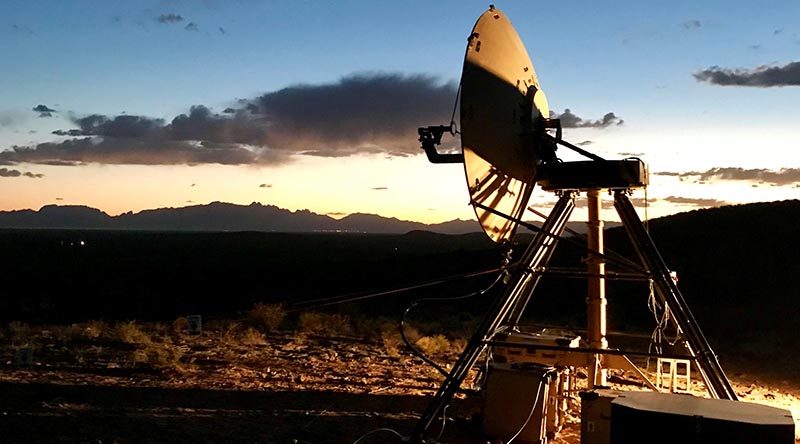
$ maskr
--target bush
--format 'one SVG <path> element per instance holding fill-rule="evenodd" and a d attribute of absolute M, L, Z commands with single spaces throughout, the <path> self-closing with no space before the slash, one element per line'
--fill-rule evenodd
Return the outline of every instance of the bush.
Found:
<path fill-rule="evenodd" d="M 248 323 L 254 327 L 265 332 L 273 331 L 279 328 L 286 316 L 286 312 L 282 304 L 269 304 L 257 303 L 249 312 L 247 316 Z"/>
<path fill-rule="evenodd" d="M 329 335 L 348 335 L 352 331 L 349 317 L 345 315 L 310 312 L 306 312 L 301 314 L 299 318 L 300 328 L 301 332 L 310 334 Z"/>
<path fill-rule="evenodd" d="M 32 330 L 28 324 L 16 321 L 8 323 L 8 335 L 12 342 L 28 342 L 31 338 Z"/>
<path fill-rule="evenodd" d="M 172 331 L 176 334 L 184 334 L 188 333 L 188 319 L 185 317 L 178 317 L 173 321 L 172 326 Z"/>
<path fill-rule="evenodd" d="M 439 334 L 434 336 L 425 336 L 418 339 L 415 344 L 422 352 L 429 356 L 446 354 L 449 352 L 451 345 L 449 340 L 443 335 Z"/>
<path fill-rule="evenodd" d="M 144 345 L 151 344 L 152 340 L 149 334 L 141 330 L 134 320 L 130 322 L 122 323 L 117 324 L 115 334 L 117 340 L 126 344 L 139 345 Z"/>
<path fill-rule="evenodd" d="M 81 336 L 86 339 L 97 339 L 103 336 L 108 334 L 109 330 L 109 326 L 106 322 L 98 320 L 93 320 L 85 323 L 81 325 Z"/>
<path fill-rule="evenodd" d="M 178 348 L 168 346 L 162 343 L 149 343 L 133 351 L 132 356 L 134 364 L 146 364 L 158 370 L 173 370 L 182 372 L 187 369 L 181 361 L 184 352 Z"/>
<path fill-rule="evenodd" d="M 266 345 L 266 341 L 264 335 L 260 332 L 252 328 L 248 328 L 241 336 L 241 343 L 248 345 Z"/>

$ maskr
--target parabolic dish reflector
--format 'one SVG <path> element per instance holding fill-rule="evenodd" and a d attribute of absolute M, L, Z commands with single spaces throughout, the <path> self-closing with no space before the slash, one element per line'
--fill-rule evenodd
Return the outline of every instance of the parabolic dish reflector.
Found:
<path fill-rule="evenodd" d="M 533 127 L 538 116 L 549 117 L 549 107 L 541 89 L 530 58 L 520 38 L 507 17 L 497 9 L 491 8 L 479 17 L 469 38 L 462 75 L 460 107 L 461 137 L 466 177 L 471 200 L 479 222 L 487 234 L 496 242 L 504 242 L 513 236 L 517 224 L 480 207 L 484 206 L 517 219 L 521 218 L 531 194 L 537 165 L 541 162 L 533 135 Z"/>

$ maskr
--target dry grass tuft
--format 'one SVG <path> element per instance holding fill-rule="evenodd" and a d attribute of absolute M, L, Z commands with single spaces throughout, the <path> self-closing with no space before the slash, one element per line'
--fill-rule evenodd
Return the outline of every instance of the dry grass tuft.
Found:
<path fill-rule="evenodd" d="M 282 304 L 270 304 L 258 303 L 247 313 L 247 320 L 250 325 L 264 332 L 268 332 L 276 330 L 280 327 L 286 317 L 286 311 Z"/>
<path fill-rule="evenodd" d="M 13 321 L 8 324 L 7 328 L 8 336 L 12 343 L 26 343 L 31 340 L 32 330 L 28 324 L 16 321 Z"/>
<path fill-rule="evenodd" d="M 185 317 L 177 317 L 172 323 L 172 329 L 173 333 L 178 334 L 184 334 L 188 333 L 188 319 Z"/>
<path fill-rule="evenodd" d="M 266 345 L 267 343 L 264 334 L 252 328 L 247 328 L 241 336 L 241 343 L 248 345 Z"/>
<path fill-rule="evenodd" d="M 129 322 L 121 323 L 117 323 L 115 330 L 115 338 L 121 342 L 126 344 L 137 345 L 148 345 L 152 343 L 152 340 L 149 334 L 140 329 L 134 320 Z"/>
<path fill-rule="evenodd" d="M 189 368 L 181 360 L 184 354 L 182 349 L 162 343 L 155 343 L 151 342 L 137 349 L 132 352 L 132 358 L 134 365 L 139 364 L 145 364 L 155 369 L 162 370 L 169 370 L 183 372 Z"/>
<path fill-rule="evenodd" d="M 425 336 L 418 339 L 415 343 L 416 347 L 420 349 L 424 354 L 431 356 L 447 354 L 450 350 L 451 345 L 449 340 L 443 335 L 439 334 L 434 336 Z"/>
<path fill-rule="evenodd" d="M 93 320 L 81 324 L 81 336 L 86 339 L 93 340 L 103 337 L 108 335 L 110 331 L 110 327 L 106 322 L 99 320 Z"/>
<path fill-rule="evenodd" d="M 229 347 L 236 347 L 242 345 L 239 339 L 239 335 L 242 329 L 241 323 L 236 322 L 230 322 L 225 328 L 220 339 L 221 343 Z"/>
<path fill-rule="evenodd" d="M 332 314 L 312 312 L 301 313 L 299 318 L 300 330 L 302 333 L 322 335 L 329 335 L 338 336 L 349 335 L 352 331 L 349 317 L 341 314 Z"/>
<path fill-rule="evenodd" d="M 384 349 L 389 357 L 398 357 L 403 343 L 401 338 L 399 332 L 395 331 L 394 332 L 386 331 L 382 333 L 382 340 Z"/>

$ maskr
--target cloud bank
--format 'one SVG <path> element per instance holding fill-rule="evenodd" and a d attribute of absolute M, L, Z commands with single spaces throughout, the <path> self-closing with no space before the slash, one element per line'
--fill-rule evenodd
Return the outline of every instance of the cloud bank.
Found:
<path fill-rule="evenodd" d="M 550 113 L 550 117 L 560 119 L 562 128 L 605 128 L 611 126 L 618 126 L 623 124 L 625 121 L 616 116 L 614 112 L 610 112 L 605 114 L 602 119 L 596 120 L 586 120 L 576 115 L 568 107 L 562 114 L 558 114 L 552 111 Z"/>
<path fill-rule="evenodd" d="M 693 76 L 697 81 L 723 86 L 773 87 L 792 86 L 800 86 L 800 62 L 792 62 L 782 66 L 770 66 L 764 65 L 751 69 L 734 69 L 722 68 L 718 66 L 713 66 L 707 69 L 694 73 Z"/>
<path fill-rule="evenodd" d="M 783 168 L 779 170 L 757 169 L 747 169 L 736 167 L 717 167 L 701 172 L 693 171 L 680 173 L 678 172 L 657 172 L 652 174 L 658 175 L 678 177 L 682 179 L 690 178 L 701 181 L 718 181 L 722 180 L 731 181 L 746 181 L 772 184 L 778 186 L 788 185 L 800 183 L 800 168 Z"/>
<path fill-rule="evenodd" d="M 223 164 L 277 164 L 287 162 L 297 155 L 340 157 L 369 153 L 404 156 L 420 153 L 415 128 L 448 120 L 457 89 L 453 83 L 442 83 L 432 76 L 376 73 L 349 76 L 332 83 L 317 85 L 298 85 L 267 93 L 251 99 L 238 100 L 220 114 L 203 105 L 192 106 L 187 113 L 176 116 L 170 121 L 146 116 L 128 115 L 110 116 L 95 114 L 71 118 L 76 128 L 57 130 L 52 133 L 68 139 L 29 146 L 14 146 L 9 150 L 0 152 L 0 164 L 11 165 L 24 162 L 54 165 L 77 165 L 89 163 L 157 165 L 218 163 Z"/>
<path fill-rule="evenodd" d="M 24 172 L 14 169 L 0 168 L 0 177 L 6 178 L 11 177 L 20 177 L 37 178 L 41 178 L 45 175 L 38 173 Z"/>

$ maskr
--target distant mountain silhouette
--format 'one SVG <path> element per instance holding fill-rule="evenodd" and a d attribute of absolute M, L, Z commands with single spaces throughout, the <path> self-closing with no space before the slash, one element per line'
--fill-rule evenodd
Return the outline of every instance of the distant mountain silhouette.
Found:
<path fill-rule="evenodd" d="M 430 231 L 445 234 L 461 234 L 481 231 L 479 225 L 473 220 L 457 219 L 435 224 L 428 224 L 380 216 L 375 214 L 353 213 L 339 220 L 307 210 L 290 211 L 273 205 L 265 205 L 256 202 L 246 205 L 218 202 L 175 208 L 171 207 L 123 213 L 115 217 L 92 207 L 76 205 L 45 205 L 39 210 L 22 210 L 0 211 L 0 228 L 90 229 L 107 229 L 161 231 L 211 231 L 312 232 L 342 232 L 388 234 L 400 234 L 415 230 Z M 568 227 L 575 232 L 586 233 L 585 222 L 569 222 Z M 608 221 L 605 228 L 611 228 L 620 224 Z M 541 224 L 537 221 L 532 221 L 537 225 Z"/>
<path fill-rule="evenodd" d="M 445 234 L 460 234 L 479 231 L 478 225 L 475 221 L 455 220 L 432 225 L 371 214 L 354 213 L 339 220 L 307 210 L 291 211 L 274 206 L 257 203 L 245 205 L 218 202 L 175 208 L 164 208 L 141 211 L 137 213 L 127 212 L 114 217 L 92 207 L 47 205 L 38 210 L 0 211 L 0 228 L 104 229 L 171 231 L 251 231 L 274 232 L 317 232 L 402 233 L 417 230 L 432 231 Z"/>

